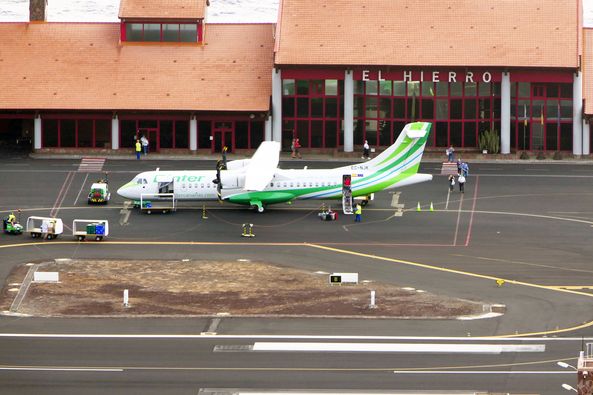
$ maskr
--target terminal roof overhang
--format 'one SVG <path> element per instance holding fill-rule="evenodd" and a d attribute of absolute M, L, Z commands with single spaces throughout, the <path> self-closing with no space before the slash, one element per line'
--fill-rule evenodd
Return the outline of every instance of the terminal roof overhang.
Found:
<path fill-rule="evenodd" d="M 159 111 L 269 111 L 271 91 L 271 72 L 273 65 L 273 24 L 208 24 L 206 44 L 138 43 L 119 43 L 120 23 L 2 23 L 0 27 L 0 36 L 4 38 L 0 50 L 0 110 L 136 110 Z"/>
<path fill-rule="evenodd" d="M 447 67 L 564 68 L 578 69 L 579 41 L 580 29 L 579 0 L 491 0 L 487 1 L 465 0 L 375 0 L 371 1 L 345 0 L 322 2 L 315 0 L 281 0 L 279 12 L 279 31 L 276 37 L 275 65 L 356 66 Z"/>

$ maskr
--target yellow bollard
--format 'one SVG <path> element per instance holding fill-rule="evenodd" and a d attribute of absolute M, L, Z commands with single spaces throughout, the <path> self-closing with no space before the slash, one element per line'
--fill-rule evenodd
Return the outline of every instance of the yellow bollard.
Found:
<path fill-rule="evenodd" d="M 496 281 L 497 287 L 502 287 L 504 285 L 505 281 L 506 280 L 501 279 L 497 279 Z"/>
<path fill-rule="evenodd" d="M 433 212 L 434 211 L 433 202 L 431 202 L 430 205 L 430 211 Z"/>
<path fill-rule="evenodd" d="M 418 212 L 422 211 L 419 201 L 417 205 L 417 210 Z"/>
<path fill-rule="evenodd" d="M 202 214 L 202 219 L 208 219 L 208 217 L 206 215 L 206 211 L 205 204 L 203 205 Z"/>

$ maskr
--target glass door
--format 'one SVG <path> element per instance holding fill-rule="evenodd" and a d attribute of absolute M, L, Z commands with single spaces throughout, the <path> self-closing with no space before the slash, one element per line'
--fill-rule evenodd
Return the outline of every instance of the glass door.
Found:
<path fill-rule="evenodd" d="M 160 151 L 159 130 L 158 128 L 138 128 L 138 138 L 144 136 L 148 139 L 149 143 L 149 152 L 156 152 Z"/>
<path fill-rule="evenodd" d="M 234 122 L 214 122 L 214 127 L 212 132 L 213 138 L 212 152 L 217 153 L 222 152 L 223 147 L 227 147 L 227 152 L 232 152 L 234 148 Z"/>

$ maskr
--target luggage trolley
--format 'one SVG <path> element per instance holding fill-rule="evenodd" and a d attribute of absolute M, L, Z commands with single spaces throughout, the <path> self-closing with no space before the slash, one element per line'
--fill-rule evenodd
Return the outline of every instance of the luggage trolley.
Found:
<path fill-rule="evenodd" d="M 72 227 L 72 235 L 80 241 L 84 241 L 87 237 L 89 238 L 93 238 L 97 241 L 100 241 L 104 238 L 108 236 L 109 232 L 108 220 L 74 219 Z"/>

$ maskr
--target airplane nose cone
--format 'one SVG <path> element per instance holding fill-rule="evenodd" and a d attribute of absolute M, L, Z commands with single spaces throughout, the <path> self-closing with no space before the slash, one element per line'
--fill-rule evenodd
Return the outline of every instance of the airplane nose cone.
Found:
<path fill-rule="evenodd" d="M 117 194 L 122 197 L 130 199 L 129 195 L 126 192 L 124 187 L 120 187 L 117 191 Z"/>

